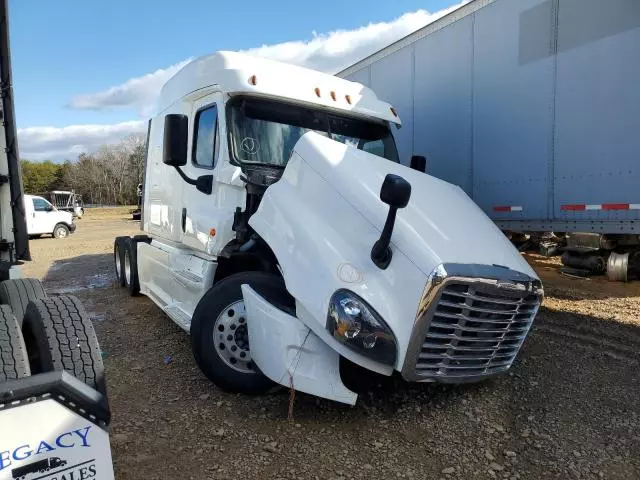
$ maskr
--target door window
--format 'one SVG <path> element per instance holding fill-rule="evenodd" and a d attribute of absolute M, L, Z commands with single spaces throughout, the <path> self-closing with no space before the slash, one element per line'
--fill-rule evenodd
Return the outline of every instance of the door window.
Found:
<path fill-rule="evenodd" d="M 33 201 L 34 211 L 41 212 L 47 212 L 52 210 L 52 208 L 50 204 L 45 200 L 41 198 L 34 198 Z"/>
<path fill-rule="evenodd" d="M 217 107 L 214 105 L 198 112 L 195 119 L 194 143 L 193 154 L 193 163 L 197 166 L 203 168 L 213 168 L 215 165 L 215 156 L 217 144 Z"/>

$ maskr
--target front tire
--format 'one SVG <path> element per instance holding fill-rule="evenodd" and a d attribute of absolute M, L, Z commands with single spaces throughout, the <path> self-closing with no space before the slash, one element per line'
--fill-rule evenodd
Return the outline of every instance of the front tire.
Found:
<path fill-rule="evenodd" d="M 260 272 L 244 272 L 232 275 L 218 282 L 206 293 L 198 304 L 192 317 L 191 332 L 192 348 L 197 365 L 212 382 L 222 389 L 233 393 L 256 394 L 264 393 L 273 387 L 274 383 L 260 372 L 256 365 L 252 362 L 248 339 L 247 319 L 244 313 L 244 301 L 240 285 L 247 284 L 262 296 L 280 308 L 293 309 L 294 302 L 285 287 L 281 277 Z"/>
<path fill-rule="evenodd" d="M 57 224 L 54 229 L 53 232 L 53 237 L 56 238 L 65 238 L 69 236 L 70 231 L 68 227 L 66 225 L 62 224 Z"/>

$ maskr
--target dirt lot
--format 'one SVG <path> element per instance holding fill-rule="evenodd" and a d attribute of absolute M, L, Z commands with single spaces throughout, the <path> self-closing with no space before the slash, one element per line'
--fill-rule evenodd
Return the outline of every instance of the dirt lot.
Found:
<path fill-rule="evenodd" d="M 80 221 L 77 232 L 66 240 L 41 239 L 30 242 L 34 260 L 25 266 L 26 275 L 44 278 L 48 290 L 77 294 L 93 316 L 105 358 L 113 417 L 111 437 L 117 479 L 269 479 L 290 478 L 340 479 L 399 478 L 640 478 L 640 284 L 612 284 L 603 279 L 579 280 L 560 276 L 557 259 L 529 257 L 545 284 L 546 300 L 521 354 L 509 375 L 477 385 L 455 386 L 407 384 L 396 378 L 363 378 L 357 383 L 361 394 L 354 408 L 300 394 L 295 395 L 294 420 L 287 421 L 288 391 L 261 397 L 238 396 L 219 391 L 199 372 L 191 356 L 188 337 L 145 297 L 132 298 L 115 286 L 112 265 L 113 236 L 133 233 L 140 227 L 116 210 L 90 213 Z"/>

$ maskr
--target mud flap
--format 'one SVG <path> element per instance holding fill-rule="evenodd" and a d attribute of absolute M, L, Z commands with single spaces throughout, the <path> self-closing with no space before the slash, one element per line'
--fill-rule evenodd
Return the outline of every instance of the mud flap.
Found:
<path fill-rule="evenodd" d="M 346 388 L 342 382 L 339 369 L 339 355 L 296 318 L 273 306 L 247 285 L 241 285 L 248 321 L 248 328 L 252 359 L 264 374 L 273 381 L 287 387 L 292 387 L 296 390 L 343 403 L 354 405 L 358 395 Z"/>

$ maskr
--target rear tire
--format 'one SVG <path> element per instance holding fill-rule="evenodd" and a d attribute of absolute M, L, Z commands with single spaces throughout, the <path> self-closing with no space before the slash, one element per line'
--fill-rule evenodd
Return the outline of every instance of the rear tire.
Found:
<path fill-rule="evenodd" d="M 0 305 L 0 382 L 28 377 L 31 373 L 28 358 L 26 346 L 18 323 L 11 309 L 8 305 Z"/>
<path fill-rule="evenodd" d="M 229 276 L 216 284 L 202 297 L 193 314 L 190 334 L 193 353 L 199 367 L 212 382 L 225 391 L 249 394 L 258 394 L 265 393 L 274 386 L 273 382 L 261 373 L 256 365 L 251 362 L 246 323 L 248 320 L 243 316 L 244 302 L 241 290 L 241 284 L 248 284 L 261 295 L 280 308 L 291 308 L 294 304 L 293 299 L 286 290 L 283 279 L 275 275 L 258 272 L 244 272 Z"/>
<path fill-rule="evenodd" d="M 46 293 L 42 284 L 39 279 L 26 278 L 24 279 L 14 279 L 6 280 L 0 283 L 0 304 L 9 305 L 11 308 L 20 327 L 22 326 L 23 318 L 29 301 L 47 298 Z"/>
<path fill-rule="evenodd" d="M 131 296 L 135 296 L 139 293 L 140 289 L 137 266 L 137 242 L 131 238 L 125 238 L 124 242 L 123 261 L 123 272 L 126 286 Z"/>
<path fill-rule="evenodd" d="M 126 283 L 124 275 L 124 256 L 125 242 L 128 237 L 116 237 L 114 244 L 114 263 L 117 280 L 121 287 L 125 287 Z"/>
<path fill-rule="evenodd" d="M 56 238 L 65 238 L 69 236 L 70 232 L 69 228 L 64 224 L 57 224 L 54 228 L 53 233 L 53 237 Z"/>
<path fill-rule="evenodd" d="M 30 367 L 33 374 L 54 371 L 67 371 L 77 378 L 106 396 L 106 385 L 100 347 L 91 320 L 79 300 L 73 296 L 61 295 L 54 297 L 32 301 L 27 307 L 23 325 L 23 334 L 28 351 Z"/>

